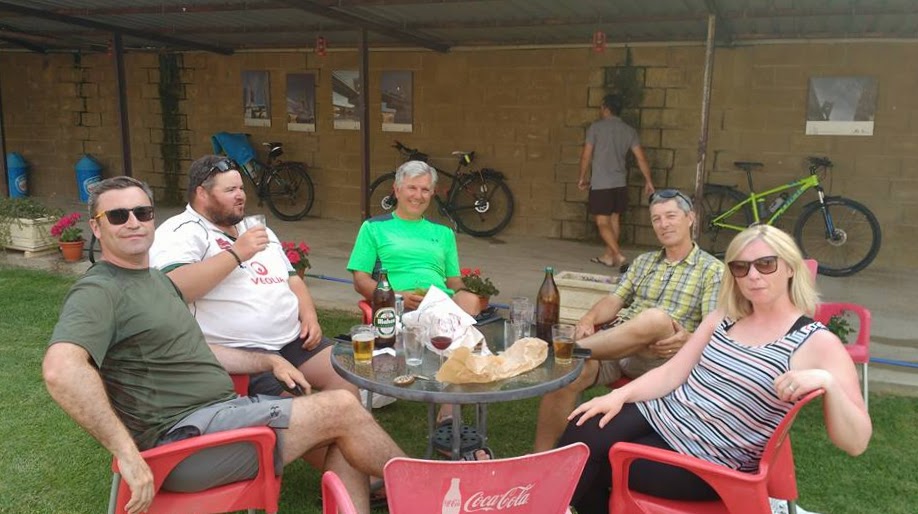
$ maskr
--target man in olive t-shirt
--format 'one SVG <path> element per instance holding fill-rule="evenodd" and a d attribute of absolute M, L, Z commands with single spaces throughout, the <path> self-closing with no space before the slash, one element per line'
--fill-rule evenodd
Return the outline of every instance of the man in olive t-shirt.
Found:
<path fill-rule="evenodd" d="M 155 496 L 152 472 L 139 451 L 195 435 L 250 426 L 269 426 L 277 432 L 276 461 L 285 465 L 302 457 L 325 470 L 332 470 L 341 478 L 359 513 L 369 513 L 369 475 L 382 476 L 384 463 L 404 454 L 350 393 L 338 390 L 291 398 L 234 396 L 228 373 L 250 373 L 256 369 L 273 369 L 275 377 L 289 386 L 309 387 L 302 374 L 282 357 L 271 354 L 255 355 L 244 361 L 218 362 L 176 288 L 162 272 L 149 268 L 148 252 L 154 237 L 152 194 L 147 185 L 128 177 L 114 177 L 94 184 L 89 201 L 90 227 L 101 245 L 102 259 L 79 280 L 68 295 L 43 362 L 43 377 L 51 397 L 78 423 L 118 459 L 122 475 L 132 494 L 125 510 L 131 514 L 147 511 Z M 194 491 L 253 477 L 259 470 L 250 444 L 239 444 L 213 449 L 185 458 L 166 479 L 183 491 Z"/>

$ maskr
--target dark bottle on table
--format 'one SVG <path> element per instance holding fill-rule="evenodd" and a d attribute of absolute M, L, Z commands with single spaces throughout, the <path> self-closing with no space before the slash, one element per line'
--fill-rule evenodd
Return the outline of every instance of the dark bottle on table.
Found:
<path fill-rule="evenodd" d="M 536 305 L 536 333 L 537 337 L 551 344 L 552 338 L 552 325 L 559 323 L 560 303 L 560 293 L 554 281 L 552 267 L 545 267 L 545 277 L 538 293 Z"/>
<path fill-rule="evenodd" d="M 386 269 L 380 269 L 378 282 L 372 298 L 373 316 L 372 322 L 376 329 L 377 335 L 375 345 L 378 348 L 385 348 L 394 346 L 396 338 L 396 311 L 395 307 L 396 301 L 395 293 L 392 288 L 388 280 Z"/>

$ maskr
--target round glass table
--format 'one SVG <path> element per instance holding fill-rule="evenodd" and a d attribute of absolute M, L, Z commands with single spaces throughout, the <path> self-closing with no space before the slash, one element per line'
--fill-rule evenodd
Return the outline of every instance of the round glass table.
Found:
<path fill-rule="evenodd" d="M 575 359 L 568 365 L 555 364 L 551 351 L 542 364 L 530 371 L 507 379 L 481 384 L 450 384 L 438 382 L 434 378 L 439 367 L 439 356 L 425 349 L 422 365 L 415 367 L 407 368 L 401 348 L 397 348 L 396 355 L 382 354 L 374 356 L 372 363 L 354 364 L 352 346 L 349 342 L 338 342 L 333 350 L 332 363 L 335 370 L 348 381 L 371 392 L 404 400 L 428 403 L 428 420 L 429 432 L 426 459 L 432 455 L 434 438 L 436 430 L 436 404 L 452 405 L 452 432 L 451 457 L 457 460 L 460 456 L 460 439 L 461 425 L 460 406 L 464 404 L 476 405 L 477 431 L 483 442 L 487 440 L 487 419 L 486 404 L 524 399 L 539 396 L 561 388 L 575 380 L 582 371 L 583 363 L 582 359 Z M 503 348 L 503 322 L 494 322 L 477 328 L 482 332 L 491 351 Z M 423 376 L 407 386 L 394 385 L 395 377 L 408 374 Z"/>

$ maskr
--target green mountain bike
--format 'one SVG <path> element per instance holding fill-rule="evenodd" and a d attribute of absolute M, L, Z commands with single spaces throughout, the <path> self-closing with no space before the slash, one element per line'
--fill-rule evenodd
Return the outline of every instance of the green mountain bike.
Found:
<path fill-rule="evenodd" d="M 705 184 L 701 205 L 703 217 L 699 245 L 711 254 L 722 258 L 727 246 L 736 233 L 753 224 L 762 223 L 772 225 L 808 190 L 815 189 L 819 199 L 804 205 L 792 233 L 804 256 L 818 260 L 818 273 L 830 276 L 849 276 L 867 267 L 875 258 L 881 246 L 881 230 L 875 215 L 861 203 L 839 196 L 827 196 L 820 182 L 820 175 L 825 176 L 834 164 L 826 157 L 808 157 L 809 176 L 760 193 L 755 192 L 751 172 L 762 167 L 763 163 L 743 161 L 733 162 L 736 167 L 746 172 L 750 193 L 746 194 L 731 185 Z"/>

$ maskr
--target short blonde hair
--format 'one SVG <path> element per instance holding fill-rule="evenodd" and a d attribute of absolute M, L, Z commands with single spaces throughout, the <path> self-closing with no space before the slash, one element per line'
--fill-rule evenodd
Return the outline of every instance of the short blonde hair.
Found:
<path fill-rule="evenodd" d="M 761 240 L 771 248 L 780 259 L 784 261 L 793 272 L 789 282 L 789 295 L 792 303 L 809 316 L 813 316 L 819 296 L 815 288 L 814 278 L 804 262 L 802 254 L 791 236 L 779 229 L 768 225 L 758 225 L 746 229 L 738 234 L 727 248 L 724 261 L 728 263 L 734 260 L 748 245 L 757 240 Z M 719 295 L 719 303 L 728 317 L 737 320 L 752 313 L 752 304 L 742 294 L 736 284 L 736 279 L 730 273 L 730 280 L 723 280 Z"/>

